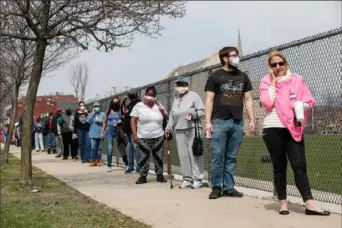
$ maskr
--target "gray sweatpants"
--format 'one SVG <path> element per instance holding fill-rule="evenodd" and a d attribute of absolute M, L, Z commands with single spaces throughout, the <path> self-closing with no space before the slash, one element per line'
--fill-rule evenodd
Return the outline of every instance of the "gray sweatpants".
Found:
<path fill-rule="evenodd" d="M 141 156 L 140 159 L 140 176 L 147 176 L 149 171 L 150 163 L 149 161 L 151 152 L 154 160 L 155 169 L 155 173 L 158 175 L 162 175 L 163 173 L 163 163 L 164 141 L 164 136 L 161 137 L 157 138 L 147 139 L 143 138 L 139 139 L 139 147 Z"/>
<path fill-rule="evenodd" d="M 183 177 L 184 180 L 192 181 L 196 180 L 197 181 L 202 181 L 204 177 L 203 164 L 203 156 L 194 156 L 192 150 L 192 146 L 195 135 L 195 129 L 188 129 L 184 130 L 177 130 L 175 131 L 175 135 L 177 146 L 178 153 Z"/>
<path fill-rule="evenodd" d="M 57 135 L 56 138 L 56 149 L 57 155 L 62 155 L 64 150 L 63 142 L 62 137 L 61 135 Z"/>

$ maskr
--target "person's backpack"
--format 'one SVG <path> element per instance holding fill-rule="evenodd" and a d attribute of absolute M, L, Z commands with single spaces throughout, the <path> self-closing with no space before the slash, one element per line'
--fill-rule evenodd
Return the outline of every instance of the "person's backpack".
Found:
<path fill-rule="evenodd" d="M 68 132 L 73 131 L 73 128 L 70 128 L 74 125 L 72 125 L 73 117 L 71 114 L 70 116 L 64 115 L 63 118 L 63 123 L 61 129 L 62 132 Z"/>

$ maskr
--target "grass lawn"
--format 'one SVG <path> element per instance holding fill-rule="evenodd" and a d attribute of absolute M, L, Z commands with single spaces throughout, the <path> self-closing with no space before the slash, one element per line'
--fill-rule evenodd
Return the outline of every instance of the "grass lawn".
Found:
<path fill-rule="evenodd" d="M 10 155 L 10 166 L 1 166 L 1 222 L 0 227 L 13 228 L 120 228 L 141 228 L 150 227 L 119 212 L 95 201 L 85 196 L 53 177 L 36 168 L 33 171 L 33 187 L 23 187 L 19 176 L 20 166 L 20 160 Z M 35 188 L 41 191 L 36 193 L 32 192 Z"/>
<path fill-rule="evenodd" d="M 342 184 L 341 180 L 342 172 L 342 168 L 341 164 L 342 158 L 342 136 L 328 135 L 305 135 L 306 154 L 307 162 L 307 170 L 312 189 L 335 193 L 342 194 Z M 267 152 L 266 146 L 260 136 L 246 136 L 243 140 L 238 154 L 236 174 L 237 176 L 261 180 L 273 181 L 273 174 L 271 163 L 261 163 L 260 157 L 262 153 Z M 170 147 L 172 158 L 172 163 L 175 165 L 180 165 L 175 140 L 172 140 Z M 210 160 L 209 155 L 209 143 L 207 139 L 204 139 L 204 166 L 207 171 Z M 289 165 L 288 166 L 288 184 L 294 185 L 293 173 Z M 167 161 L 165 155 L 165 165 Z"/>

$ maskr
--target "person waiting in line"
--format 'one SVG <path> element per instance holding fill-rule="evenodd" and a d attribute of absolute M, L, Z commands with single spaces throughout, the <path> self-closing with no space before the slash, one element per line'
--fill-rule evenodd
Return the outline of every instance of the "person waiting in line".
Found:
<path fill-rule="evenodd" d="M 104 120 L 105 113 L 100 111 L 100 104 L 99 102 L 95 102 L 93 106 L 93 112 L 88 115 L 87 120 L 90 126 L 89 135 L 91 143 L 92 159 L 90 166 L 91 167 L 97 166 L 101 166 L 102 164 L 101 160 L 102 156 L 101 157 L 102 148 L 102 144 L 101 133 Z"/>
<path fill-rule="evenodd" d="M 59 124 L 58 125 L 58 120 L 59 118 L 62 114 L 62 110 L 59 108 L 57 108 L 54 116 L 52 120 L 52 132 L 54 133 L 56 141 L 56 158 L 58 158 L 62 157 L 63 151 L 64 153 L 64 148 L 63 141 L 61 133 L 61 128 Z"/>
<path fill-rule="evenodd" d="M 121 123 L 120 102 L 120 101 L 119 97 L 114 97 L 111 102 L 108 109 L 107 113 L 105 115 L 101 133 L 101 139 L 105 138 L 107 143 L 107 162 L 108 172 L 112 172 L 112 160 L 113 148 L 113 144 L 116 145 L 117 143 L 117 137 L 118 137 L 117 133 L 118 127 Z M 128 161 L 125 149 L 120 151 L 123 161 L 126 168 L 128 165 Z"/>
<path fill-rule="evenodd" d="M 78 108 L 75 113 L 74 120 L 73 132 L 74 136 L 73 138 L 77 138 L 78 139 L 80 154 L 82 164 L 83 163 L 90 162 L 91 160 L 91 148 L 89 134 L 90 125 L 87 121 L 88 111 L 85 107 L 85 103 L 81 100 L 78 104 Z"/>
<path fill-rule="evenodd" d="M 154 159 L 155 168 L 155 172 L 157 175 L 157 182 L 165 182 L 167 181 L 163 175 L 163 163 L 164 141 L 164 135 L 163 122 L 164 118 L 167 118 L 167 114 L 164 107 L 159 103 L 156 97 L 157 94 L 154 85 L 147 88 L 142 102 L 137 103 L 134 107 L 130 115 L 131 117 L 131 129 L 133 136 L 134 143 L 138 145 L 141 152 L 141 156 L 140 165 L 141 169 L 139 178 L 136 182 L 136 184 L 142 184 L 147 183 L 147 177 L 149 170 L 149 162 L 151 153 Z"/>
<path fill-rule="evenodd" d="M 131 173 L 135 171 L 136 173 L 140 173 L 140 151 L 138 146 L 134 142 L 132 133 L 131 128 L 131 115 L 130 117 L 131 112 L 137 103 L 141 102 L 141 101 L 138 96 L 138 92 L 136 89 L 132 89 L 128 91 L 128 95 L 129 103 L 126 105 L 121 107 L 124 115 L 123 122 L 121 128 L 124 133 L 127 140 L 126 152 L 128 156 L 128 167 L 126 167 L 126 174 Z"/>
<path fill-rule="evenodd" d="M 42 151 L 42 152 L 44 151 L 44 147 L 43 134 L 44 124 L 39 115 L 35 119 L 34 126 L 35 138 L 35 142 L 36 152 Z"/>
<path fill-rule="evenodd" d="M 203 164 L 203 156 L 194 156 L 192 149 L 193 142 L 195 137 L 195 121 L 198 121 L 201 130 L 202 127 L 200 118 L 204 116 L 204 105 L 199 95 L 195 92 L 189 90 L 189 82 L 185 77 L 181 76 L 175 80 L 176 85 L 175 89 L 177 94 L 173 102 L 169 117 L 169 121 L 165 130 L 166 138 L 170 132 L 174 130 L 179 158 L 184 182 L 179 187 L 183 189 L 186 188 L 199 188 L 203 186 L 202 181 L 204 177 Z"/>
<path fill-rule="evenodd" d="M 234 178 L 236 167 L 237 155 L 243 139 L 243 128 L 244 124 L 243 115 L 243 108 L 245 104 L 249 119 L 249 130 L 251 134 L 254 134 L 255 123 L 253 109 L 253 99 L 251 94 L 252 86 L 248 75 L 238 69 L 239 59 L 239 53 L 236 47 L 224 47 L 219 52 L 219 57 L 222 68 L 215 71 L 210 75 L 206 83 L 205 90 L 207 94 L 205 109 L 205 121 L 207 138 L 210 138 L 211 166 L 211 173 L 212 191 L 209 196 L 209 199 L 217 199 L 222 196 L 233 197 L 243 197 L 243 193 L 236 190 Z"/>
<path fill-rule="evenodd" d="M 63 156 L 62 160 L 67 160 L 70 154 L 70 149 L 71 151 L 71 156 L 73 160 L 77 160 L 77 150 L 73 149 L 75 148 L 73 137 L 73 131 L 71 121 L 72 123 L 73 118 L 71 108 L 67 107 L 65 110 L 65 114 L 60 115 L 58 119 L 58 123 L 61 128 L 61 133 L 63 141 L 63 150 L 64 148 Z"/>
<path fill-rule="evenodd" d="M 49 112 L 49 117 L 46 121 L 45 126 L 45 131 L 47 135 L 47 142 L 48 154 L 51 154 L 51 151 L 54 155 L 56 152 L 56 139 L 55 134 L 54 134 L 52 129 L 53 123 L 54 114 L 51 112 L 50 114 Z"/>
<path fill-rule="evenodd" d="M 303 134 L 304 130 L 309 114 L 315 103 L 315 100 L 305 83 L 302 77 L 291 72 L 289 66 L 289 62 L 283 53 L 279 51 L 272 51 L 268 56 L 269 73 L 260 81 L 260 100 L 265 108 L 266 114 L 263 124 L 263 139 L 270 154 L 273 166 L 274 183 L 280 204 L 279 214 L 284 215 L 289 215 L 286 190 L 287 184 L 286 180 L 287 168 L 287 159 L 289 160 L 293 170 L 295 182 L 305 204 L 305 214 L 310 215 L 329 215 L 330 212 L 319 209 L 313 198 L 307 174 L 305 151 L 305 146 Z M 297 120 L 294 108 L 294 104 L 299 101 L 303 103 L 304 116 L 303 120 Z"/>

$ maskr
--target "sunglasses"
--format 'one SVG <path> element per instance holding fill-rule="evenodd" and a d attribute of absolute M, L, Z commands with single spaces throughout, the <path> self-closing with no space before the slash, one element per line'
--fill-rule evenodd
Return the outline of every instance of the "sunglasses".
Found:
<path fill-rule="evenodd" d="M 283 61 L 281 62 L 272 63 L 269 65 L 273 68 L 277 67 L 277 65 L 282 66 L 286 65 L 285 64 Z"/>

